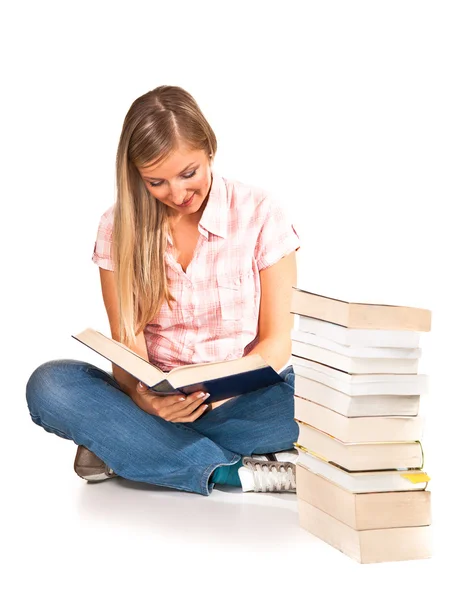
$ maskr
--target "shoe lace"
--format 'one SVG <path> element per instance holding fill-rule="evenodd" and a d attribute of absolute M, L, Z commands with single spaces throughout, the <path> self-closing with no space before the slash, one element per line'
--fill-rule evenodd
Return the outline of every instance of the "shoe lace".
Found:
<path fill-rule="evenodd" d="M 249 467 L 253 475 L 255 491 L 262 492 L 269 492 L 296 489 L 296 483 L 294 469 L 294 464 L 287 462 L 263 461 L 259 461 L 252 459 L 243 459 L 243 465 Z"/>

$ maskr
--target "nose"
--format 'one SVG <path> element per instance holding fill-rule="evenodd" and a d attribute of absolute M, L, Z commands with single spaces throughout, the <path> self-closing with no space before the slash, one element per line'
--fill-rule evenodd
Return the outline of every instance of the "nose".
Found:
<path fill-rule="evenodd" d="M 187 195 L 186 191 L 183 186 L 183 185 L 180 181 L 179 183 L 171 184 L 171 200 L 174 204 L 179 205 L 181 205 L 185 199 Z"/>

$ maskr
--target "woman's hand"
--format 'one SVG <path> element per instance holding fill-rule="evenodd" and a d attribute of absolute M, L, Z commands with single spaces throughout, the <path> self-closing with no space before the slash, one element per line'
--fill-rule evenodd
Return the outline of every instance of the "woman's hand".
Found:
<path fill-rule="evenodd" d="M 153 393 L 140 381 L 131 395 L 132 400 L 136 403 L 138 407 L 150 414 L 158 416 L 167 421 L 174 422 L 193 422 L 206 411 L 208 406 L 203 403 L 210 395 L 203 392 L 196 392 L 187 396 L 182 396 L 181 394 L 166 396 L 160 396 Z"/>

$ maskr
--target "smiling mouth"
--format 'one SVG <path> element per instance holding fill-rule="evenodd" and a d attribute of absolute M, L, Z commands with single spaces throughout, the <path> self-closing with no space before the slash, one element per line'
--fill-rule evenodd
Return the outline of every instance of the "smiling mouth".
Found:
<path fill-rule="evenodd" d="M 194 193 L 189 197 L 191 198 L 189 198 L 182 203 L 182 206 L 184 206 L 190 203 L 193 198 L 195 193 Z"/>

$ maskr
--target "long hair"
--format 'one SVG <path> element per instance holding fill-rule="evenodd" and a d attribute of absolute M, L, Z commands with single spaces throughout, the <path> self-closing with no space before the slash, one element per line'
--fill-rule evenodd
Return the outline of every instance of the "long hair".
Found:
<path fill-rule="evenodd" d="M 115 267 L 115 277 L 119 307 L 119 332 L 121 344 L 130 345 L 136 342 L 135 338 L 156 315 L 165 301 L 171 308 L 171 301 L 175 299 L 170 291 L 164 260 L 169 228 L 168 216 L 172 214 L 172 209 L 154 198 L 145 187 L 137 167 L 152 166 L 162 161 L 178 148 L 181 140 L 194 150 L 203 150 L 209 155 L 215 156 L 217 148 L 216 136 L 193 97 L 181 87 L 162 85 L 136 99 L 131 106 L 124 120 L 117 151 L 116 164 L 116 176 L 117 196 L 114 213 L 112 255 Z"/>

